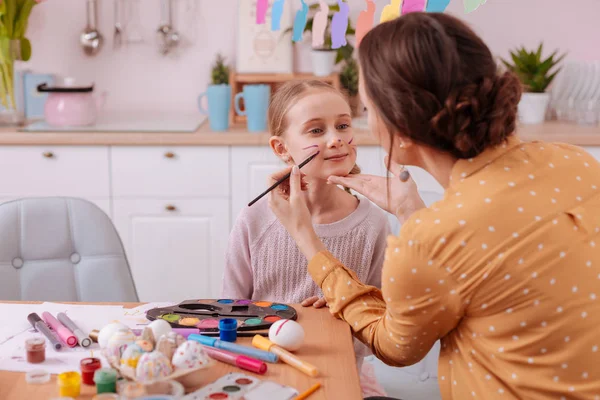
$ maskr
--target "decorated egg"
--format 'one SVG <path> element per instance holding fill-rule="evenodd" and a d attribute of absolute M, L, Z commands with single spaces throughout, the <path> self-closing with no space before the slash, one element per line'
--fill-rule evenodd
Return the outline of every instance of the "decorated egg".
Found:
<path fill-rule="evenodd" d="M 98 334 L 98 342 L 101 348 L 107 347 L 109 340 L 114 333 L 119 330 L 125 329 L 129 329 L 127 326 L 119 322 L 114 322 L 108 324 L 101 329 Z"/>
<path fill-rule="evenodd" d="M 166 377 L 172 373 L 173 369 L 169 359 L 163 354 L 157 351 L 148 352 L 143 354 L 138 361 L 136 372 L 136 378 L 141 382 L 147 382 Z"/>
<path fill-rule="evenodd" d="M 284 319 L 286 320 L 280 320 L 273 323 L 269 330 L 269 340 L 275 344 L 287 350 L 292 351 L 297 350 L 302 345 L 305 334 L 304 330 L 300 324 L 292 320 Z"/>
<path fill-rule="evenodd" d="M 118 330 L 112 334 L 109 340 L 107 345 L 104 350 L 104 354 L 108 359 L 113 357 L 117 359 L 117 361 L 121 359 L 121 355 L 127 346 L 135 341 L 136 337 L 132 331 L 128 328 L 124 329 Z"/>
<path fill-rule="evenodd" d="M 195 341 L 186 341 L 178 347 L 172 359 L 172 364 L 175 369 L 192 369 L 204 366 L 209 363 L 209 359 L 201 344 Z"/>
<path fill-rule="evenodd" d="M 154 350 L 154 345 L 151 341 L 142 339 L 138 339 L 136 342 L 137 345 L 141 347 L 141 349 L 145 352 L 150 352 Z"/>
<path fill-rule="evenodd" d="M 148 324 L 148 328 L 150 328 L 153 334 L 154 340 L 156 344 L 163 335 L 167 335 L 170 332 L 172 332 L 172 328 L 170 324 L 166 321 L 162 319 L 157 319 Z"/>
<path fill-rule="evenodd" d="M 172 331 L 167 336 L 172 342 L 176 344 L 176 347 L 178 347 L 185 342 L 186 342 L 186 338 L 180 334 L 176 332 Z"/>
<path fill-rule="evenodd" d="M 136 368 L 139 360 L 142 355 L 146 352 L 141 346 L 136 343 L 129 343 L 125 349 L 122 353 L 120 363 L 121 361 L 121 365 L 130 366 L 128 367 Z"/>

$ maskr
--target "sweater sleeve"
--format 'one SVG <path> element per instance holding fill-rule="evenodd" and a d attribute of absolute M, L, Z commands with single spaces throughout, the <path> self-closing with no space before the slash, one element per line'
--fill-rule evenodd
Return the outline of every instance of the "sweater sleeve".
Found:
<path fill-rule="evenodd" d="M 330 312 L 350 325 L 355 336 L 370 347 L 373 353 L 386 364 L 396 366 L 404 366 L 411 365 L 421 360 L 428 352 L 437 340 L 455 327 L 463 312 L 460 292 L 457 285 L 447 271 L 432 260 L 426 262 L 421 255 L 427 252 L 418 250 L 419 245 L 394 237 L 389 236 L 382 277 L 382 290 L 361 283 L 355 273 L 345 267 L 327 251 L 320 252 L 309 262 L 309 271 L 315 281 L 322 289 L 330 308 Z"/>
<path fill-rule="evenodd" d="M 243 213 L 237 220 L 230 234 L 225 260 L 225 267 L 222 285 L 221 297 L 235 299 L 251 299 L 253 292 L 253 278 L 251 262 L 250 249 L 249 229 L 248 229 Z"/>

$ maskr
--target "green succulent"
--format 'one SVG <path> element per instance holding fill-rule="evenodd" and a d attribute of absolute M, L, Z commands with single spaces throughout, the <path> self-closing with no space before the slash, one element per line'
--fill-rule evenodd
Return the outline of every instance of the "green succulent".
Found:
<path fill-rule="evenodd" d="M 341 85 L 347 92 L 349 96 L 356 96 L 358 93 L 359 75 L 358 64 L 355 59 L 350 58 L 345 61 L 345 63 L 342 68 L 339 76 Z"/>
<path fill-rule="evenodd" d="M 212 76 L 212 84 L 216 85 L 223 84 L 229 84 L 229 67 L 225 63 L 225 58 L 221 54 L 217 54 L 216 63 L 213 65 L 211 74 Z"/>
<path fill-rule="evenodd" d="M 502 58 L 501 60 L 506 67 L 517 75 L 527 92 L 544 93 L 561 69 L 561 68 L 556 69 L 552 72 L 553 68 L 562 61 L 566 54 L 561 55 L 560 57 L 556 58 L 558 50 L 554 51 L 548 58 L 542 61 L 542 55 L 543 43 L 541 43 L 536 51 L 529 52 L 522 47 L 514 51 L 510 51 L 512 64 Z"/>
<path fill-rule="evenodd" d="M 325 34 L 325 40 L 323 49 L 331 49 L 332 43 L 331 33 L 330 29 L 334 13 L 341 11 L 338 4 L 333 4 L 329 5 L 328 22 L 327 28 Z M 336 57 L 335 64 L 337 64 L 344 60 L 348 60 L 352 55 L 354 48 L 350 43 L 337 49 L 336 50 Z M 317 3 L 309 6 L 309 10 L 311 15 L 307 20 L 307 22 L 303 32 L 312 32 L 315 12 L 320 9 L 320 5 Z M 355 31 L 349 18 L 348 22 L 348 26 L 346 31 L 346 35 L 354 35 Z M 289 27 L 284 33 L 292 32 L 293 27 Z"/>

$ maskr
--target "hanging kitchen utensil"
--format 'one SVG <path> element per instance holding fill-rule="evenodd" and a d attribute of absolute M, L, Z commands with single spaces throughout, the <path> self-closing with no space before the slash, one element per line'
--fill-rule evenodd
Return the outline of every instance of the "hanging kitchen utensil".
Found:
<path fill-rule="evenodd" d="M 161 54 L 165 55 L 172 51 L 178 44 L 180 40 L 179 33 L 173 28 L 172 19 L 172 4 L 171 0 L 161 0 L 161 16 L 162 22 L 158 29 L 157 34 L 158 43 Z"/>
<path fill-rule="evenodd" d="M 121 22 L 121 16 L 122 7 L 121 0 L 114 0 L 114 20 L 115 18 L 114 27 L 115 27 L 113 37 L 113 48 L 117 48 L 121 47 L 122 42 L 123 30 L 123 26 Z"/>
<path fill-rule="evenodd" d="M 87 25 L 80 37 L 80 42 L 86 55 L 92 56 L 98 53 L 102 46 L 104 39 L 100 32 L 97 29 L 97 15 L 96 0 L 87 0 L 86 6 L 87 16 Z"/>

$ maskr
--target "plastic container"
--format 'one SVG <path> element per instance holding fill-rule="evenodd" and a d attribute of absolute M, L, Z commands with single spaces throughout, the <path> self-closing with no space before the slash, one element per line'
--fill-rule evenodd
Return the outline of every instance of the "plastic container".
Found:
<path fill-rule="evenodd" d="M 59 390 L 59 396 L 76 398 L 80 395 L 81 383 L 81 375 L 75 371 L 71 371 L 59 374 L 57 378 L 57 383 Z"/>
<path fill-rule="evenodd" d="M 34 364 L 41 363 L 45 361 L 46 341 L 44 338 L 38 337 L 30 338 L 25 341 L 26 355 L 27 362 Z"/>
<path fill-rule="evenodd" d="M 109 368 L 103 368 L 95 371 L 94 376 L 94 380 L 98 394 L 105 393 L 116 393 L 117 371 L 113 369 Z"/>
<path fill-rule="evenodd" d="M 219 320 L 219 332 L 220 340 L 230 342 L 235 342 L 237 339 L 237 320 L 232 318 L 227 318 Z"/>
<path fill-rule="evenodd" d="M 117 391 L 123 400 L 131 400 L 136 399 L 147 394 L 145 387 L 142 383 L 131 381 L 122 380 L 118 384 L 118 391 Z"/>
<path fill-rule="evenodd" d="M 94 372 L 102 367 L 101 360 L 97 358 L 89 358 L 85 358 L 80 361 L 80 367 L 82 375 L 82 380 L 84 384 L 89 385 L 94 385 Z"/>
<path fill-rule="evenodd" d="M 121 400 L 121 397 L 118 395 L 114 393 L 101 393 L 103 394 L 99 394 L 93 397 L 92 400 Z"/>
<path fill-rule="evenodd" d="M 145 385 L 145 390 L 148 395 L 168 395 L 173 396 L 177 398 L 183 397 L 185 393 L 185 390 L 182 384 L 176 381 L 172 380 L 170 381 L 163 381 L 157 382 L 150 384 Z"/>
<path fill-rule="evenodd" d="M 43 370 L 39 369 L 41 370 L 36 370 L 28 371 L 26 374 L 25 378 L 27 383 L 30 384 L 44 384 L 50 381 L 50 375 L 47 371 Z"/>

